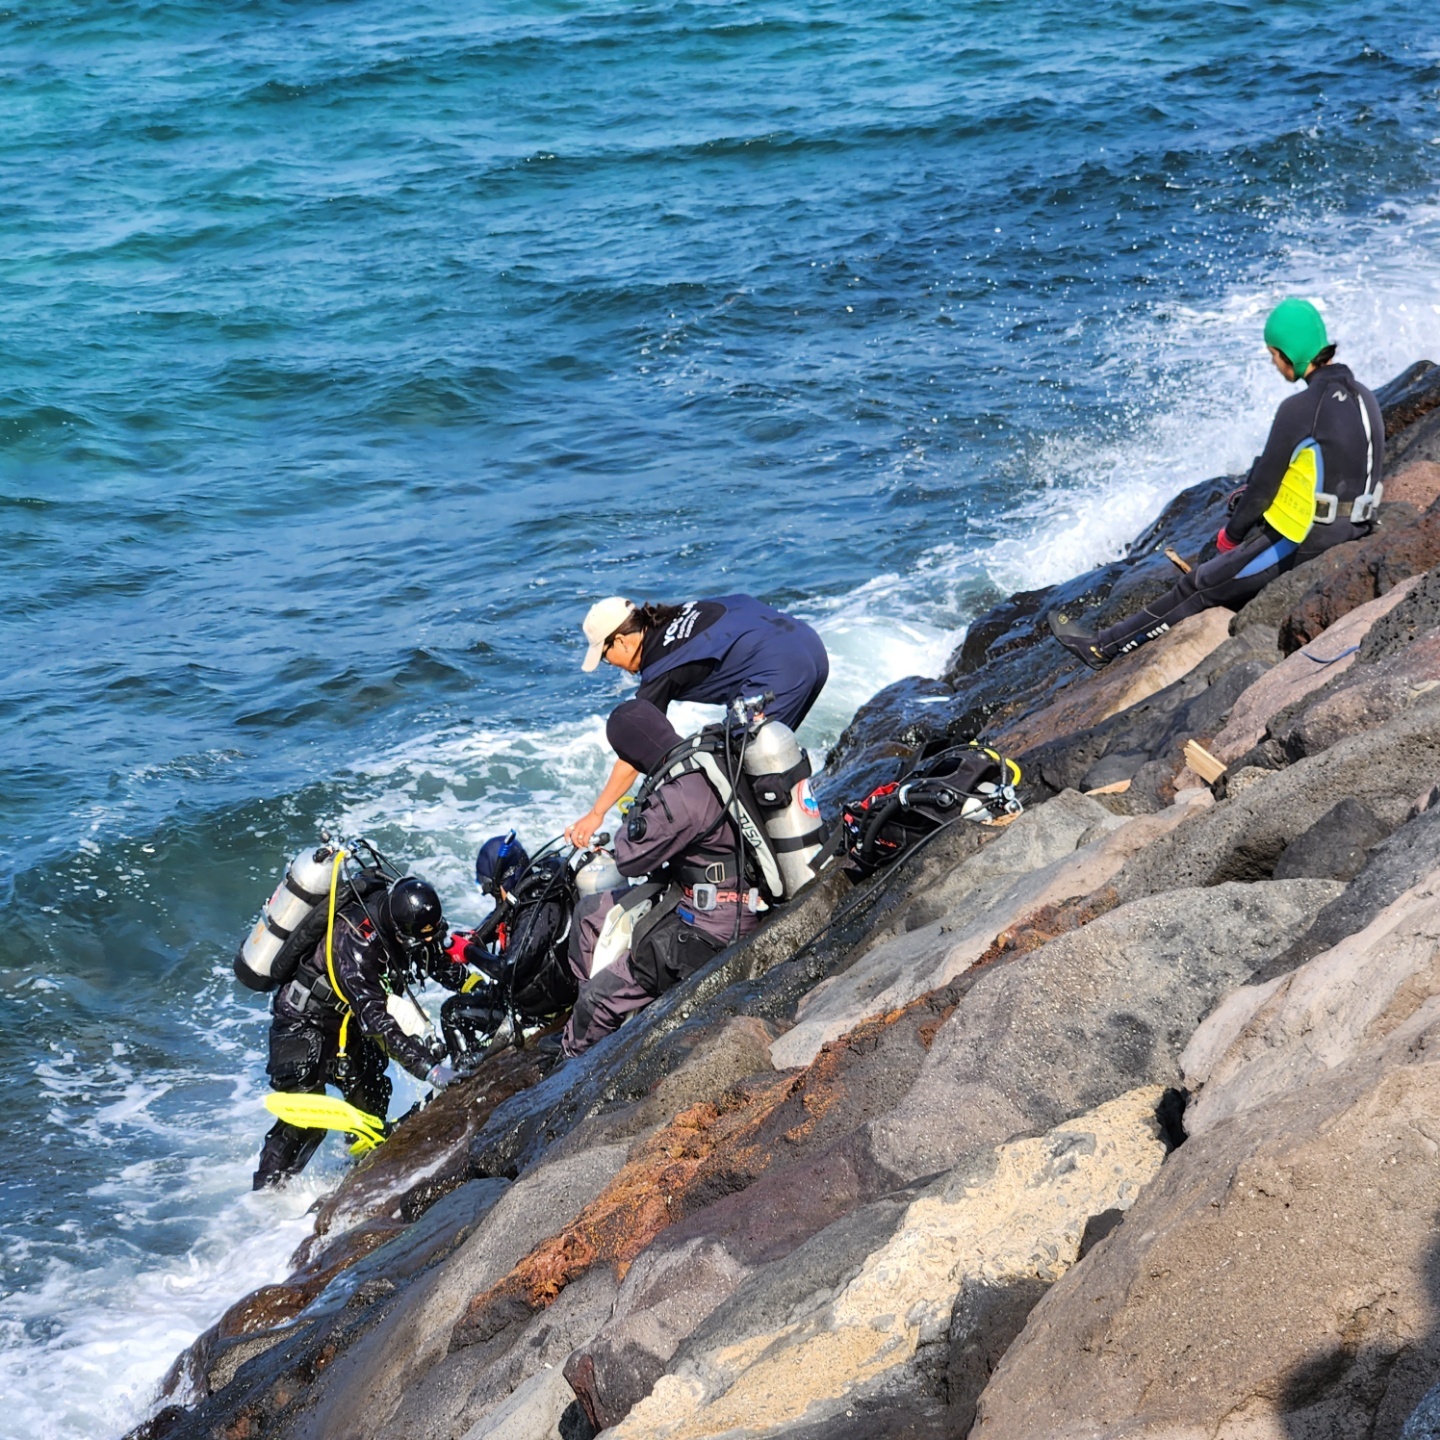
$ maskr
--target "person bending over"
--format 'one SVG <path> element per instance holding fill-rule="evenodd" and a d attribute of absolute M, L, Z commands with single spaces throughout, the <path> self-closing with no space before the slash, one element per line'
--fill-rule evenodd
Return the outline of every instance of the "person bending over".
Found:
<path fill-rule="evenodd" d="M 1278 576 L 1331 547 L 1370 534 L 1382 491 L 1384 424 L 1375 396 L 1344 365 L 1333 362 L 1336 346 L 1329 341 L 1323 319 L 1311 303 L 1294 297 L 1283 300 L 1268 317 L 1263 336 L 1276 369 L 1289 382 L 1304 378 L 1306 389 L 1281 403 L 1261 455 L 1253 463 L 1244 486 L 1231 497 L 1231 515 L 1216 537 L 1219 554 L 1182 577 L 1168 592 L 1132 616 L 1094 634 L 1057 610 L 1047 616 L 1052 634 L 1068 650 L 1095 670 L 1162 634 L 1183 619 L 1215 605 L 1238 607 Z"/>
<path fill-rule="evenodd" d="M 300 965 L 293 980 L 278 991 L 273 1000 L 267 1072 L 276 1091 L 323 1094 L 327 1084 L 334 1084 L 351 1105 L 384 1121 L 393 1087 L 385 1069 L 391 1057 L 417 1078 L 440 1088 L 452 1078 L 450 1069 L 425 1042 L 407 1035 L 387 1009 L 387 998 L 428 975 L 455 989 L 467 974 L 442 951 L 445 928 L 439 897 L 429 884 L 415 877 L 404 877 L 376 899 L 353 901 L 336 912 L 330 954 L 324 939 Z M 280 1120 L 266 1134 L 252 1188 L 276 1186 L 305 1168 L 327 1131 L 299 1127 Z"/>
<path fill-rule="evenodd" d="M 593 672 L 602 661 L 640 677 L 638 696 L 664 712 L 672 700 L 728 705 L 733 699 L 774 692 L 766 714 L 795 730 L 814 705 L 828 678 L 829 660 L 820 637 L 810 626 L 746 594 L 692 601 L 682 605 L 637 605 L 620 597 L 609 597 L 590 607 L 582 626 L 589 645 L 581 669 Z M 620 758 L 592 809 L 565 829 L 566 840 L 583 847 L 603 824 L 609 809 L 628 791 L 638 774 Z"/>
<path fill-rule="evenodd" d="M 750 905 L 737 829 L 705 776 L 696 770 L 665 778 L 661 765 L 681 738 L 658 708 L 647 700 L 635 699 L 618 706 L 607 723 L 607 738 L 621 760 L 649 776 L 614 843 L 615 860 L 623 876 L 648 876 L 655 884 L 586 897 L 576 908 L 569 944 L 569 960 L 580 990 L 562 1039 L 563 1054 L 577 1056 L 701 966 L 732 941 L 753 932 L 759 918 Z M 622 940 L 631 916 L 634 928 L 628 946 Z M 637 907 L 648 900 L 651 908 L 642 914 Z"/>

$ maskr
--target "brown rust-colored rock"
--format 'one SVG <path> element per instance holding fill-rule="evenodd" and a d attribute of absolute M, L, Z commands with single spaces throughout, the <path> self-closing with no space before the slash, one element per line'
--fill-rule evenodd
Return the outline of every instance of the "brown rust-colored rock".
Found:
<path fill-rule="evenodd" d="M 1436 499 L 1440 499 L 1440 464 L 1433 461 L 1416 461 L 1401 467 L 1397 474 L 1384 481 L 1384 495 L 1386 504 L 1398 502 L 1412 505 L 1422 511 L 1427 509 Z"/>
<path fill-rule="evenodd" d="M 977 969 L 1000 960 L 1030 953 L 1054 938 L 1078 929 L 1115 908 L 1120 901 L 1113 885 L 1106 885 L 1090 895 L 1041 907 L 1019 923 L 1002 932 L 974 964 Z"/>
<path fill-rule="evenodd" d="M 1339 547 L 1352 562 L 1313 587 L 1280 625 L 1279 642 L 1282 652 L 1288 655 L 1310 643 L 1344 614 L 1389 591 L 1402 580 L 1428 570 L 1440 562 L 1440 501 L 1436 501 L 1418 518 L 1398 527 L 1388 523 L 1384 508 L 1375 534 Z"/>
<path fill-rule="evenodd" d="M 813 1063 L 798 1073 L 759 1077 L 731 1088 L 715 1101 L 691 1106 L 644 1143 L 611 1184 L 564 1231 L 541 1244 L 498 1283 L 472 1300 L 455 1331 L 452 1344 L 458 1348 L 488 1339 L 504 1327 L 551 1303 L 562 1289 L 599 1262 L 624 1270 L 660 1233 L 751 1184 L 777 1163 L 783 1167 L 865 1122 L 912 1077 L 934 1031 L 959 1000 L 949 987 L 860 1026 L 845 1039 L 827 1044 Z M 899 1052 L 913 1051 L 906 1064 Z"/>
<path fill-rule="evenodd" d="M 597 1198 L 559 1234 L 541 1243 L 498 1283 L 472 1300 L 454 1331 L 452 1345 L 457 1348 L 487 1340 L 511 1323 L 552 1303 L 566 1286 L 597 1264 L 608 1262 L 622 1270 L 663 1230 L 710 1199 L 714 1186 L 743 1185 L 748 1161 L 756 1158 L 752 1140 L 759 1121 L 783 1099 L 794 1081 L 773 1077 L 736 1086 L 715 1101 L 692 1105 L 640 1146 L 639 1151 Z M 729 1156 L 722 1167 L 711 1163 L 719 1152 Z"/>

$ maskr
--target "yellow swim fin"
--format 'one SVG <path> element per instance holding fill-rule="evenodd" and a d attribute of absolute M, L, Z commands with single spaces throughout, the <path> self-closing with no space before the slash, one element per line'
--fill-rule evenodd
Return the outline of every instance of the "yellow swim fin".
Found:
<path fill-rule="evenodd" d="M 385 1121 L 363 1111 L 343 1100 L 323 1094 L 280 1092 L 271 1092 L 264 1097 L 265 1107 L 279 1119 L 297 1127 L 316 1129 L 334 1129 L 354 1135 L 357 1139 L 351 1149 L 352 1154 L 366 1153 L 386 1139 Z"/>

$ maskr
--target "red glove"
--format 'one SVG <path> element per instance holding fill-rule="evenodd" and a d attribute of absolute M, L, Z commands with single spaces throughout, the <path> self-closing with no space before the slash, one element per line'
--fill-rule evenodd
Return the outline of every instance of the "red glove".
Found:
<path fill-rule="evenodd" d="M 1238 548 L 1238 543 L 1229 539 L 1226 528 L 1222 526 L 1217 535 L 1216 542 L 1218 551 L 1222 553 L 1230 552 Z"/>
<path fill-rule="evenodd" d="M 468 963 L 465 952 L 473 934 L 469 931 L 455 931 L 445 948 L 445 953 L 452 962 L 462 966 Z"/>

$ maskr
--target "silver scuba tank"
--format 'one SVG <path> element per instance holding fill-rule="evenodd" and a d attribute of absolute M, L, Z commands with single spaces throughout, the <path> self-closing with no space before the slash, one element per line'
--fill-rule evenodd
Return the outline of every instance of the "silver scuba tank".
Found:
<path fill-rule="evenodd" d="M 816 877 L 815 862 L 824 847 L 825 831 L 819 807 L 810 789 L 810 765 L 805 751 L 800 746 L 792 730 L 781 722 L 761 718 L 750 735 L 743 762 L 777 858 L 787 900 Z"/>
<path fill-rule="evenodd" d="M 612 854 L 603 850 L 597 850 L 575 873 L 576 890 L 582 895 L 594 895 L 602 892 L 625 889 L 630 883 L 621 873 Z"/>
<path fill-rule="evenodd" d="M 280 978 L 272 975 L 272 967 L 286 941 L 298 926 L 328 897 L 334 850 L 325 845 L 312 850 L 303 850 L 290 862 L 279 884 L 263 908 L 259 918 L 235 959 L 236 977 L 252 989 L 269 990 Z"/>

